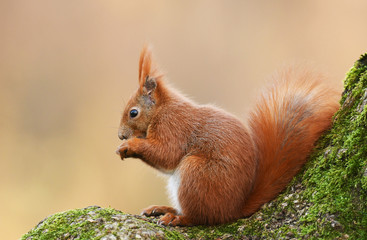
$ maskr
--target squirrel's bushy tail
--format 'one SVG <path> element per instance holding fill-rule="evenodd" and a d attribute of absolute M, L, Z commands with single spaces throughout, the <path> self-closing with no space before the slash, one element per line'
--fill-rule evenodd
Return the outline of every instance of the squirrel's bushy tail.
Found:
<path fill-rule="evenodd" d="M 251 215 L 265 203 L 271 200 L 281 191 L 282 191 L 303 165 L 314 146 L 315 141 L 319 138 L 323 131 L 327 129 L 331 126 L 333 114 L 338 110 L 339 106 L 340 93 L 325 85 L 321 82 L 322 77 L 313 73 L 295 68 L 289 68 L 275 76 L 274 83 L 266 93 L 261 96 L 254 111 L 251 114 L 249 122 L 251 133 L 255 146 L 258 162 L 256 179 L 252 192 L 246 201 L 243 212 L 245 216 Z"/>

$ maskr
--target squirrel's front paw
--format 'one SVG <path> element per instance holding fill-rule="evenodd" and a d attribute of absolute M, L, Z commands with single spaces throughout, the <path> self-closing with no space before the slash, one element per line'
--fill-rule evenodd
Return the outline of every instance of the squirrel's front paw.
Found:
<path fill-rule="evenodd" d="M 127 158 L 135 156 L 135 154 L 131 149 L 129 145 L 129 140 L 126 140 L 117 148 L 116 153 L 117 154 L 121 157 L 122 161 L 125 158 Z"/>

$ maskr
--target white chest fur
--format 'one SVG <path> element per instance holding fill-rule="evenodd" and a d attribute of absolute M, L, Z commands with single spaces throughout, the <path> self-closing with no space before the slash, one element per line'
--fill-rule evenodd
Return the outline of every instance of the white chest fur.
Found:
<path fill-rule="evenodd" d="M 180 173 L 178 169 L 176 169 L 176 171 L 172 173 L 169 177 L 167 186 L 167 190 L 169 194 L 171 202 L 173 205 L 178 211 L 179 212 L 181 212 L 181 208 L 178 197 L 178 191 L 180 184 Z"/>

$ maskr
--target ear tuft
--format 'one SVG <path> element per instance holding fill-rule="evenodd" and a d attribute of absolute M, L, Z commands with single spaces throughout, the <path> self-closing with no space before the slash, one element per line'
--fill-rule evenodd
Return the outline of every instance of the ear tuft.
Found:
<path fill-rule="evenodd" d="M 145 79 L 149 74 L 151 69 L 152 57 L 151 57 L 152 55 L 150 47 L 147 45 L 145 45 L 142 50 L 140 55 L 139 66 L 139 82 L 142 87 L 143 83 L 144 85 Z"/>
<path fill-rule="evenodd" d="M 152 89 L 153 91 L 157 84 L 157 80 L 161 79 L 163 76 L 156 67 L 152 58 L 152 53 L 151 48 L 147 45 L 145 45 L 142 50 L 140 55 L 139 66 L 139 80 L 140 90 L 144 87 L 146 87 L 148 91 L 149 91 L 147 87 L 155 87 Z M 154 81 L 154 84 L 151 82 Z"/>

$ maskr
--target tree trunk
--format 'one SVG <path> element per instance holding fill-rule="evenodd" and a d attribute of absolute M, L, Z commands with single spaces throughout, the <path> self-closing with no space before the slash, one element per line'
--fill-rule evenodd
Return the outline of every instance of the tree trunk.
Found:
<path fill-rule="evenodd" d="M 22 237 L 22 239 L 155 239 L 307 239 L 367 239 L 367 118 L 367 54 L 364 54 L 355 64 L 346 77 L 344 90 L 341 101 L 341 109 L 336 113 L 332 129 L 319 140 L 316 148 L 305 167 L 276 199 L 264 205 L 262 209 L 249 218 L 239 220 L 230 224 L 208 227 L 202 226 L 181 228 L 163 227 L 156 224 L 157 218 L 131 215 L 112 209 L 106 209 L 95 207 L 73 210 L 53 215 L 40 222 L 36 227 Z"/>

